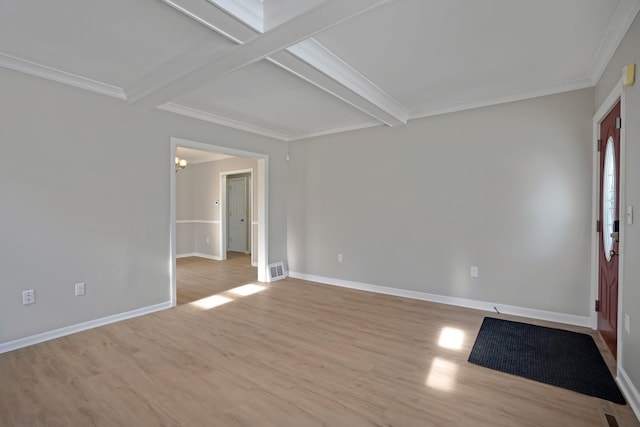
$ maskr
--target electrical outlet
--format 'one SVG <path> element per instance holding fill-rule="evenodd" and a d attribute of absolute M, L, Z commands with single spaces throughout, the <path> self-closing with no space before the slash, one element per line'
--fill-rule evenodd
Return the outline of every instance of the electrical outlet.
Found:
<path fill-rule="evenodd" d="M 630 334 L 630 318 L 628 314 L 625 314 L 624 317 L 624 328 L 626 333 L 629 334 Z"/>
<path fill-rule="evenodd" d="M 479 273 L 478 266 L 471 266 L 470 269 L 470 276 L 475 278 L 479 276 Z"/>
<path fill-rule="evenodd" d="M 338 262 L 341 263 L 343 262 L 343 254 L 339 253 L 341 254 L 338 254 Z"/>
<path fill-rule="evenodd" d="M 85 283 L 76 283 L 75 286 L 75 296 L 80 296 L 85 295 Z"/>
<path fill-rule="evenodd" d="M 35 304 L 35 291 L 33 290 L 26 290 L 22 292 L 22 299 L 23 305 Z"/>

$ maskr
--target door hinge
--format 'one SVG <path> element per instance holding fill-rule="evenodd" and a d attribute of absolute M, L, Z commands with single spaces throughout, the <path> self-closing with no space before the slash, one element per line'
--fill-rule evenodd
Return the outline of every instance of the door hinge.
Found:
<path fill-rule="evenodd" d="M 597 151 L 600 152 L 602 151 L 602 139 L 598 139 L 597 142 Z"/>
<path fill-rule="evenodd" d="M 617 129 L 621 129 L 622 125 L 621 121 L 621 117 L 616 117 L 615 122 L 615 128 Z"/>
<path fill-rule="evenodd" d="M 597 220 L 596 223 L 596 231 L 597 233 L 602 232 L 602 224 L 601 220 Z"/>
<path fill-rule="evenodd" d="M 600 302 L 599 300 L 595 300 L 595 311 L 598 312 L 600 311 Z"/>

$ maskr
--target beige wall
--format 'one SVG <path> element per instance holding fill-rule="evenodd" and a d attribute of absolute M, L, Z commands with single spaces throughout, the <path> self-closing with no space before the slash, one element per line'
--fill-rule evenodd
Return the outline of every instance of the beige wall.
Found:
<path fill-rule="evenodd" d="M 0 68 L 0 141 L 4 158 L 17 160 L 4 163 L 0 171 L 0 199 L 2 203 L 0 229 L 0 270 L 3 276 L 0 291 L 0 344 L 36 334 L 170 301 L 170 179 L 171 167 L 170 138 L 174 137 L 269 155 L 269 183 L 272 196 L 269 206 L 269 255 L 272 261 L 284 259 L 286 252 L 286 194 L 279 190 L 287 183 L 286 144 L 266 138 L 156 110 L 148 111 L 128 106 L 122 101 Z M 36 289 L 36 305 L 21 305 L 21 292 L 26 289 Z M 86 282 L 87 295 L 80 297 L 73 296 L 74 282 Z"/>
<path fill-rule="evenodd" d="M 591 161 L 591 124 L 593 113 L 593 89 L 590 89 L 411 121 L 400 128 L 379 127 L 290 143 L 288 231 L 289 268 L 292 272 L 452 297 L 491 302 L 586 317 L 590 314 Z M 479 278 L 470 278 L 470 265 L 479 266 Z M 344 263 L 338 263 L 337 253 L 343 253 Z"/>
<path fill-rule="evenodd" d="M 635 207 L 636 217 L 633 225 L 623 225 L 623 245 L 621 252 L 623 266 L 622 277 L 622 312 L 630 318 L 630 335 L 622 331 L 622 353 L 619 357 L 623 370 L 635 386 L 636 390 L 640 390 L 640 304 L 640 265 L 638 261 L 640 257 L 640 215 L 640 151 L 640 84 L 636 83 L 633 87 L 624 88 L 626 113 L 622 122 L 626 136 L 625 168 L 626 172 L 625 180 L 626 186 L 624 193 L 625 205 Z M 640 16 L 636 16 L 635 20 L 622 41 L 596 88 L 595 104 L 598 109 L 613 88 L 619 81 L 622 75 L 622 68 L 629 63 L 640 67 Z M 640 76 L 636 71 L 636 79 Z M 618 327 L 623 328 L 624 322 Z"/>

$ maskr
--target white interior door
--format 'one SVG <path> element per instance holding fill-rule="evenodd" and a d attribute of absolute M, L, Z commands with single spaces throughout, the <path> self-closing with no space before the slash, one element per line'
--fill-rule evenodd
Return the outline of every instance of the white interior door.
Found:
<path fill-rule="evenodd" d="M 247 177 L 228 178 L 227 190 L 228 210 L 228 251 L 247 253 Z"/>

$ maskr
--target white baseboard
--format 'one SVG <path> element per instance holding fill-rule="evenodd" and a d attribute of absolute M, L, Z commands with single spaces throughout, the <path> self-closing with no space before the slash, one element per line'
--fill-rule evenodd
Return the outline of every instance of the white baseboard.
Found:
<path fill-rule="evenodd" d="M 213 260 L 220 261 L 223 259 L 219 256 L 217 256 L 199 253 L 195 253 L 194 257 L 195 256 L 198 257 Z"/>
<path fill-rule="evenodd" d="M 638 419 L 640 419 L 640 394 L 638 390 L 633 383 L 624 370 L 620 367 L 618 370 L 618 375 L 616 379 L 617 384 L 619 385 L 621 389 L 633 411 Z"/>
<path fill-rule="evenodd" d="M 3 343 L 0 343 L 0 354 L 68 335 L 101 326 L 151 313 L 162 310 L 167 309 L 172 307 L 171 301 L 162 303 L 133 310 L 126 312 L 104 317 L 97 319 L 49 331 Z"/>
<path fill-rule="evenodd" d="M 176 259 L 190 257 L 195 257 L 196 255 L 196 253 L 184 253 L 182 254 L 176 254 Z"/>
<path fill-rule="evenodd" d="M 497 309 L 502 314 L 507 314 L 542 320 L 587 327 L 590 327 L 590 317 L 534 309 L 489 302 L 433 294 L 356 282 L 313 275 L 295 272 L 289 272 L 289 277 L 305 280 L 336 286 L 402 297 L 427 301 L 475 309 L 493 312 Z"/>
<path fill-rule="evenodd" d="M 214 260 L 221 261 L 221 257 L 217 256 L 210 255 L 194 252 L 195 253 L 176 254 L 176 259 L 180 258 L 191 257 L 197 257 Z"/>

